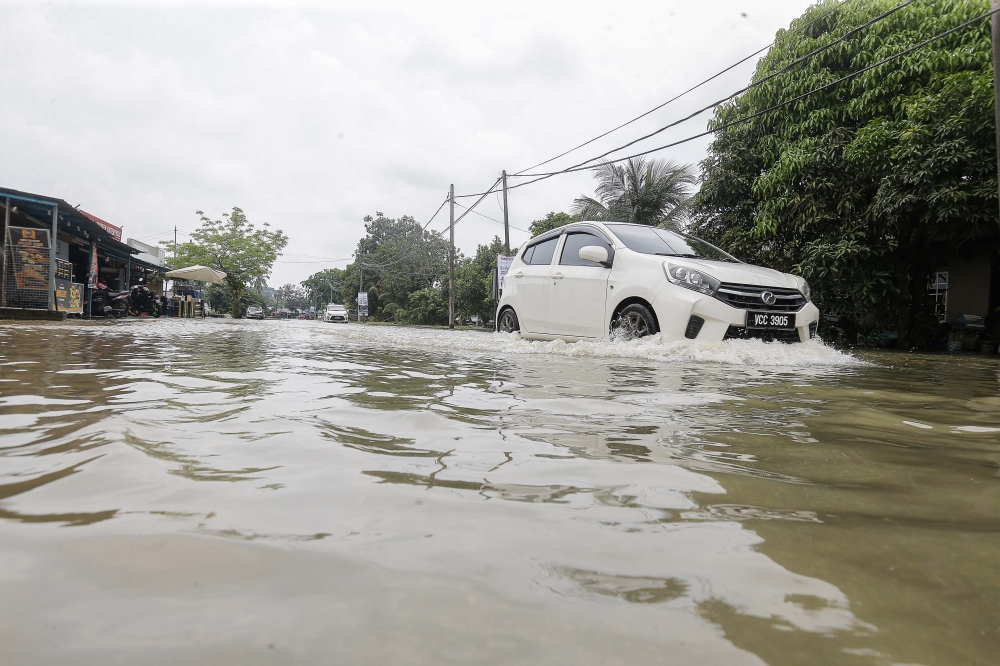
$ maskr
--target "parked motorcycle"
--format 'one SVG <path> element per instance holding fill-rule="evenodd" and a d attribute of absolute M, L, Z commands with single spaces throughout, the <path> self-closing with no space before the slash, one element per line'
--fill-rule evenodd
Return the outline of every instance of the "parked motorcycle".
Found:
<path fill-rule="evenodd" d="M 155 318 L 160 316 L 161 312 L 157 297 L 145 284 L 139 284 L 131 288 L 128 300 L 128 313 L 133 316 L 149 315 Z"/>
<path fill-rule="evenodd" d="M 106 285 L 99 283 L 91 292 L 91 316 L 98 316 L 120 318 L 127 316 L 129 304 L 129 292 L 113 292 L 109 291 Z M 83 305 L 86 309 L 86 300 Z"/>

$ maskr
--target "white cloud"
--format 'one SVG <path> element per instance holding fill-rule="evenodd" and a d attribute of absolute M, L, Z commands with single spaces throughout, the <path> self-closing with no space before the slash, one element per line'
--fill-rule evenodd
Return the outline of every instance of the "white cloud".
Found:
<path fill-rule="evenodd" d="M 290 235 L 289 253 L 347 258 L 363 229 L 362 217 L 377 210 L 424 220 L 436 209 L 452 181 L 460 193 L 486 188 L 505 167 L 510 173 L 558 153 L 657 104 L 760 47 L 809 4 L 804 0 L 778 0 L 748 11 L 746 2 L 667 2 L 578 3 L 302 3 L 297 6 L 234 3 L 99 5 L 63 2 L 41 6 L 0 5 L 0 80 L 4 81 L 0 111 L 0 185 L 62 197 L 125 227 L 127 237 L 143 237 L 195 226 L 197 208 L 215 216 L 237 204 L 255 221 L 268 221 Z M 750 62 L 677 103 L 550 166 L 564 166 L 628 140 L 743 86 L 753 70 Z M 510 192 L 511 223 L 521 228 L 550 210 L 565 210 L 576 195 L 591 191 L 590 176 L 578 173 Z M 456 231 L 457 243 L 467 252 L 503 229 L 497 223 L 470 215 Z M 281 263 L 271 283 L 301 280 L 324 265 Z M 674 159 L 694 163 L 703 157 L 707 138 L 663 154 Z M 659 145 L 704 129 L 705 116 L 641 145 Z M 493 199 L 483 202 L 483 213 L 499 219 L 501 210 Z M 525 239 L 523 232 L 511 231 L 514 244 Z"/>

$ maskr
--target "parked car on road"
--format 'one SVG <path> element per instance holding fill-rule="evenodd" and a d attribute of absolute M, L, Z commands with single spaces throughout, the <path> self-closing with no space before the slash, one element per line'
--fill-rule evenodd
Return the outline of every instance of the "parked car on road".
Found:
<path fill-rule="evenodd" d="M 555 229 L 532 239 L 518 253 L 504 279 L 502 295 L 497 308 L 497 331 L 519 331 L 524 338 L 575 340 L 608 336 L 630 338 L 659 334 L 669 340 L 721 340 L 746 337 L 797 343 L 814 337 L 820 312 L 810 300 L 809 286 L 803 278 L 744 263 L 703 240 L 671 231 L 642 225 L 618 223 L 580 222 Z"/>
<path fill-rule="evenodd" d="M 261 320 L 265 318 L 264 309 L 260 306 L 252 305 L 247 307 L 246 314 L 246 318 L 251 319 L 261 319 Z"/>
<path fill-rule="evenodd" d="M 323 314 L 323 322 L 339 322 L 348 323 L 348 312 L 345 306 L 337 304 L 328 304 Z"/>

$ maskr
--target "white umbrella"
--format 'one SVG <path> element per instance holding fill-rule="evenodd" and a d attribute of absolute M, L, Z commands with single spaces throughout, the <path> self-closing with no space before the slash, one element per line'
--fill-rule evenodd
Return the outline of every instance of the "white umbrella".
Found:
<path fill-rule="evenodd" d="M 223 279 L 228 275 L 224 272 L 208 267 L 199 265 L 196 265 L 171 271 L 164 274 L 169 278 L 194 280 L 219 284 L 223 284 Z"/>

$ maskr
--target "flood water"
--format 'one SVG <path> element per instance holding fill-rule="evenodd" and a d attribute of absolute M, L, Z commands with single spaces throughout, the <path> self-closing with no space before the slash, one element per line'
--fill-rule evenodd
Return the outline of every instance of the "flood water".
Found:
<path fill-rule="evenodd" d="M 154 321 L 0 326 L 0 664 L 996 664 L 1000 658 L 1000 368 L 996 357 L 840 352 L 816 344 L 788 345 L 743 341 L 712 344 L 622 343 L 531 343 L 499 334 L 290 321 Z"/>

